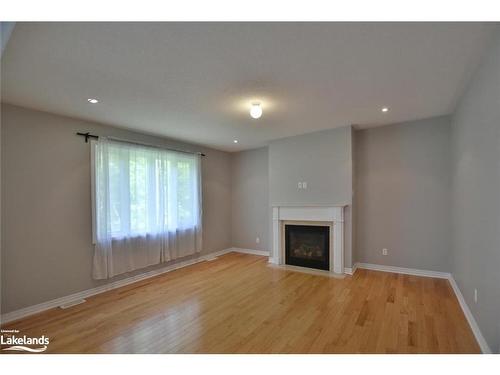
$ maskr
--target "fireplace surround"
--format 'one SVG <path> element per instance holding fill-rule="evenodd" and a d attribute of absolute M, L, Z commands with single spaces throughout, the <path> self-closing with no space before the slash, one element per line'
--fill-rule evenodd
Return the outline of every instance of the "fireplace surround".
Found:
<path fill-rule="evenodd" d="M 340 206 L 301 206 L 283 205 L 283 206 L 272 206 L 272 252 L 269 259 L 270 262 L 279 265 L 287 266 L 285 243 L 286 225 L 304 225 L 329 226 L 329 249 L 328 260 L 329 266 L 321 269 L 336 274 L 344 274 L 344 205 Z M 308 267 L 303 265 L 299 267 Z M 288 264 L 294 266 L 296 264 Z"/>

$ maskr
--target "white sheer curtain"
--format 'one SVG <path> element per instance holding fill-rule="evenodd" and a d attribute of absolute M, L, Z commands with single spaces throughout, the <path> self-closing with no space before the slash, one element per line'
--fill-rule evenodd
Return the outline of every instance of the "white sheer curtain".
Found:
<path fill-rule="evenodd" d="M 93 278 L 98 279 L 109 278 L 119 274 L 189 255 L 201 251 L 202 230 L 201 169 L 200 155 L 191 154 L 115 141 L 100 137 L 94 148 L 94 233 L 95 249 L 93 271 Z"/>

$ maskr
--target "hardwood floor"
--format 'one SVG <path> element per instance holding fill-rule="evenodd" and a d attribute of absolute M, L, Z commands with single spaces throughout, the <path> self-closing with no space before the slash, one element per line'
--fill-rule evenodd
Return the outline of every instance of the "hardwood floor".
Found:
<path fill-rule="evenodd" d="M 55 309 L 5 325 L 3 329 L 18 329 L 22 335 L 37 336 L 44 334 L 50 338 L 47 353 L 479 353 L 479 348 L 450 286 L 447 280 L 412 276 L 364 270 L 358 270 L 353 277 L 339 279 L 296 272 L 268 266 L 267 258 L 251 255 L 231 253 L 210 262 L 200 263 L 89 298 L 86 303 L 65 310 Z"/>

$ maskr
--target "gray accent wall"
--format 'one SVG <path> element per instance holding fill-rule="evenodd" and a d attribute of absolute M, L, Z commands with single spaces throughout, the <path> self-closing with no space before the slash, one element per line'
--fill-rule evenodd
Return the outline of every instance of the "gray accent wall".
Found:
<path fill-rule="evenodd" d="M 276 140 L 270 143 L 269 147 L 270 205 L 300 204 L 309 205 L 350 204 L 352 192 L 352 165 L 351 142 L 351 126 L 339 128 Z M 297 182 L 307 181 L 307 189 L 298 189 Z"/>
<path fill-rule="evenodd" d="M 232 246 L 242 248 L 269 251 L 269 230 L 268 193 L 269 189 L 268 182 L 268 147 L 235 153 L 233 154 L 232 163 L 232 194 L 231 198 L 232 214 L 231 228 L 232 242 Z M 259 238 L 259 243 L 255 240 Z"/>
<path fill-rule="evenodd" d="M 5 313 L 98 286 L 107 282 L 91 280 L 91 269 L 93 251 L 91 232 L 90 148 L 81 137 L 74 135 L 78 131 L 89 131 L 93 133 L 183 149 L 205 152 L 206 157 L 202 159 L 203 211 L 203 254 L 231 247 L 231 202 L 231 157 L 229 153 L 89 122 L 8 105 L 2 105 L 1 171 L 2 175 L 2 221 L 1 285 L 2 291 L 1 312 Z M 132 274 L 150 271 L 152 267 Z"/>
<path fill-rule="evenodd" d="M 451 271 L 491 350 L 498 353 L 500 349 L 500 28 L 491 43 L 491 48 L 458 104 L 452 120 L 452 179 L 453 183 L 452 196 L 452 262 Z M 474 302 L 474 288 L 478 293 L 478 302 Z"/>
<path fill-rule="evenodd" d="M 450 134 L 450 120 L 447 116 L 356 131 L 355 137 L 356 223 L 356 260 L 360 262 L 437 271 L 450 271 Z M 388 248 L 388 256 L 382 256 L 382 248 Z"/>

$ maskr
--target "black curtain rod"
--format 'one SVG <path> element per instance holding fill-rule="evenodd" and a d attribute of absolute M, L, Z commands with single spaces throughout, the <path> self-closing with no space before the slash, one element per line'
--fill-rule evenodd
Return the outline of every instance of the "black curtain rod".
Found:
<path fill-rule="evenodd" d="M 100 136 L 90 134 L 89 132 L 85 133 L 77 132 L 76 134 L 80 136 L 86 137 L 85 138 L 85 142 L 88 143 L 89 138 L 98 139 L 99 137 Z"/>
<path fill-rule="evenodd" d="M 110 138 L 112 139 L 123 142 L 135 144 L 139 145 L 152 147 L 166 149 L 168 150 L 180 152 L 194 154 L 198 154 L 202 156 L 206 156 L 206 155 L 200 152 L 194 152 L 170 148 L 154 145 L 147 144 L 138 142 L 132 141 L 123 140 L 115 138 Z M 84 133 L 80 132 L 75 133 L 79 136 L 85 137 L 85 142 L 88 143 L 89 138 L 95 139 L 99 139 L 99 136 L 91 134 L 88 132 Z"/>

